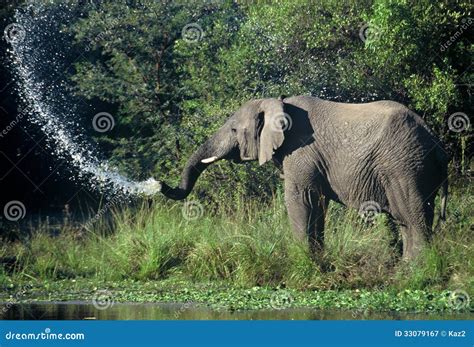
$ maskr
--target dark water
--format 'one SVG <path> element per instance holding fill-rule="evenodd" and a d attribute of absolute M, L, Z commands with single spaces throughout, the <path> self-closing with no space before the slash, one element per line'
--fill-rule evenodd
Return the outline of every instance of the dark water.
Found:
<path fill-rule="evenodd" d="M 15 320 L 60 320 L 64 319 L 73 320 L 91 319 L 108 320 L 351 320 L 355 319 L 382 320 L 474 320 L 474 313 L 434 313 L 430 314 L 422 313 L 370 312 L 335 311 L 306 309 L 258 310 L 240 311 L 232 312 L 224 310 L 217 310 L 186 304 L 170 304 L 156 303 L 130 304 L 116 303 L 106 308 L 98 309 L 88 302 L 40 302 L 32 304 L 20 304 L 9 306 L 0 306 L 0 315 L 2 319 Z"/>

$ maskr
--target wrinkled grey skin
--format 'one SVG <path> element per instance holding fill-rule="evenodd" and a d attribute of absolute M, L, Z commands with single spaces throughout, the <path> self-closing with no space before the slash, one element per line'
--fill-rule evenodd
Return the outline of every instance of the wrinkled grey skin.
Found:
<path fill-rule="evenodd" d="M 247 102 L 210 138 L 191 156 L 183 170 L 179 186 L 174 189 L 162 182 L 162 193 L 169 198 L 179 200 L 187 197 L 199 176 L 214 160 L 226 159 L 241 162 L 257 159 L 261 165 L 272 160 L 284 174 L 285 198 L 288 213 L 294 230 L 301 239 L 308 240 L 313 251 L 317 253 L 323 246 L 324 216 L 330 199 L 356 209 L 363 210 L 368 206 L 387 213 L 392 221 L 399 225 L 403 247 L 403 258 L 409 260 L 415 258 L 431 235 L 434 213 L 434 202 L 438 189 L 442 188 L 441 220 L 445 218 L 447 191 L 447 168 L 448 158 L 439 139 L 432 133 L 420 117 L 399 103 L 388 101 L 383 101 L 361 104 L 336 103 L 309 96 L 296 96 L 283 99 L 263 99 Z M 284 112 L 288 115 L 285 122 L 283 118 Z"/>

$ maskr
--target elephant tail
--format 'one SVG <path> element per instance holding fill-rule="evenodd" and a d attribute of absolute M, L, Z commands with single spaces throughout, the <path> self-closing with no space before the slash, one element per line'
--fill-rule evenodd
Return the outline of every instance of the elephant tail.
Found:
<path fill-rule="evenodd" d="M 446 209 L 447 205 L 448 189 L 448 179 L 446 178 L 443 183 L 442 185 L 441 192 L 441 203 L 440 216 L 440 220 L 445 221 L 446 219 Z"/>

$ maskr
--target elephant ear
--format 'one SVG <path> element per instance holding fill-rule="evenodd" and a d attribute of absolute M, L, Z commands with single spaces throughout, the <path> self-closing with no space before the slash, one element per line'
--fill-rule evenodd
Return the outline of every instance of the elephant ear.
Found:
<path fill-rule="evenodd" d="M 259 164 L 262 165 L 266 162 L 272 159 L 274 152 L 283 144 L 284 138 L 284 131 L 288 128 L 289 116 L 284 111 L 284 104 L 280 97 L 280 99 L 266 99 L 261 102 L 259 117 L 263 122 L 263 126 L 260 133 L 259 150 Z"/>

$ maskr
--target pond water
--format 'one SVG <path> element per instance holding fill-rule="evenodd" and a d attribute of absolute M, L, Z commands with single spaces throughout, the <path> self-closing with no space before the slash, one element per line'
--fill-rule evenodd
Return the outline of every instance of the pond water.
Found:
<path fill-rule="evenodd" d="M 474 320 L 474 313 L 410 313 L 388 312 L 359 312 L 336 310 L 316 310 L 308 308 L 293 308 L 278 310 L 252 310 L 231 312 L 227 310 L 214 310 L 206 307 L 187 304 L 159 303 L 116 303 L 105 309 L 98 309 L 89 302 L 40 302 L 28 304 L 18 304 L 8 307 L 4 306 L 0 313 L 1 319 L 16 320 L 60 320 L 64 319 L 73 320 L 91 319 L 108 320 L 350 320 L 357 319 L 380 320 Z"/>

